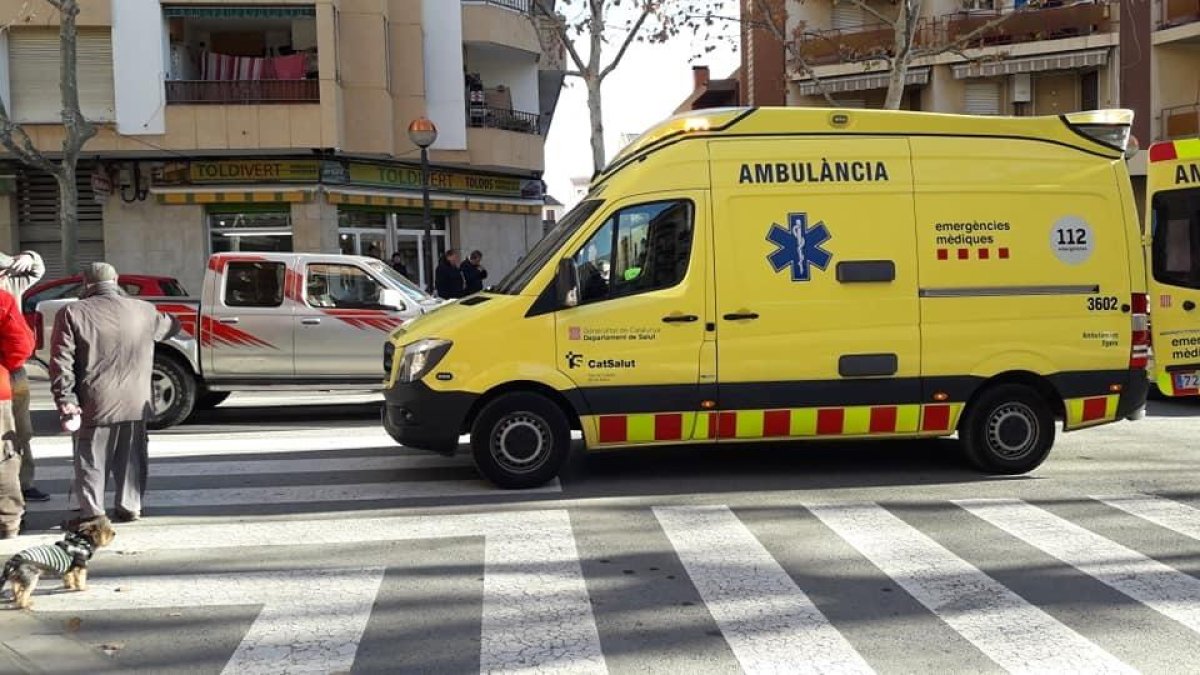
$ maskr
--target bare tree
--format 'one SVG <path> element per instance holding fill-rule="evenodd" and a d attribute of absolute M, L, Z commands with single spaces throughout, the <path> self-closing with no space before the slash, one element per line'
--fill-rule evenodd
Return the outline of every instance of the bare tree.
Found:
<path fill-rule="evenodd" d="M 77 19 L 80 11 L 77 0 L 43 0 L 58 12 L 61 56 L 60 72 L 61 118 L 65 133 L 60 156 L 57 161 L 38 149 L 24 128 L 12 119 L 4 104 L 0 100 L 0 144 L 17 159 L 25 164 L 53 175 L 57 182 L 59 191 L 59 217 L 63 261 L 68 273 L 76 272 L 78 266 L 77 255 L 78 241 L 77 212 L 78 192 L 76 178 L 78 159 L 83 147 L 97 132 L 97 128 L 86 120 L 80 106 L 77 72 Z M 31 19 L 26 6 L 21 13 L 24 21 Z M 11 28 L 9 23 L 3 30 Z"/>
<path fill-rule="evenodd" d="M 567 76 L 582 79 L 586 88 L 591 129 L 590 134 L 594 171 L 600 171 L 606 163 L 602 102 L 602 83 L 622 62 L 632 43 L 663 43 L 690 29 L 694 34 L 705 18 L 720 14 L 727 0 L 558 0 L 533 0 L 534 11 L 530 15 L 545 50 L 550 51 L 564 48 L 569 62 Z M 605 59 L 605 48 L 615 45 L 616 49 L 611 58 Z"/>
<path fill-rule="evenodd" d="M 885 5 L 874 4 L 868 0 L 833 0 L 834 4 L 848 4 L 859 8 L 876 23 L 892 33 L 891 40 L 868 51 L 852 51 L 839 44 L 835 45 L 843 62 L 860 63 L 867 67 L 882 63 L 888 68 L 889 79 L 884 109 L 898 109 L 901 105 L 910 67 L 916 61 L 950 53 L 973 59 L 968 50 L 999 30 L 1015 16 L 1038 9 L 1039 2 L 1033 2 L 1006 12 L 997 12 L 960 35 L 951 35 L 922 28 L 921 16 L 925 0 L 896 0 Z M 829 34 L 811 30 L 803 24 L 789 30 L 787 8 L 789 0 L 746 0 L 743 15 L 735 19 L 750 28 L 766 31 L 782 44 L 790 67 L 813 82 L 817 91 L 832 105 L 838 105 L 800 46 L 805 42 L 833 41 Z M 790 0 L 802 5 L 807 0 Z"/>

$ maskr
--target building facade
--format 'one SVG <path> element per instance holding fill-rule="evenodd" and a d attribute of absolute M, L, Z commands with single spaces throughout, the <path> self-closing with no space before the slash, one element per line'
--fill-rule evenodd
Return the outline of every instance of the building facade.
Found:
<path fill-rule="evenodd" d="M 80 93 L 84 114 L 101 126 L 98 136 L 86 145 L 80 165 L 80 261 L 105 258 L 124 271 L 175 276 L 197 294 L 208 254 L 226 251 L 319 251 L 371 255 L 386 259 L 399 252 L 413 280 L 429 285 L 432 259 L 449 247 L 483 250 L 493 276 L 503 275 L 542 235 L 544 138 L 553 117 L 564 75 L 562 51 L 542 47 L 547 42 L 530 0 L 206 0 L 82 0 L 79 45 Z M 0 20 L 13 27 L 0 38 L 0 96 L 40 149 L 52 155 L 60 145 L 57 27 L 53 12 L 28 15 L 28 2 L 0 0 Z M 30 248 L 42 251 L 53 275 L 63 271 L 55 212 L 57 190 L 51 177 L 9 162 L 0 201 L 0 240 L 7 249 Z M 431 228 L 424 223 L 420 153 L 407 136 L 408 124 L 425 115 L 440 132 L 430 150 Z"/>
<path fill-rule="evenodd" d="M 993 115 L 1053 115 L 1087 109 L 1123 107 L 1136 111 L 1134 134 L 1143 150 L 1129 162 L 1139 196 L 1144 192 L 1146 151 L 1152 141 L 1198 135 L 1200 125 L 1200 0 L 1103 0 L 1030 2 L 1006 0 L 927 0 L 916 28 L 916 42 L 924 47 L 951 45 L 965 47 L 914 61 L 908 75 L 902 108 L 940 112 Z M 827 94 L 843 107 L 882 107 L 888 79 L 884 62 L 864 66 L 863 56 L 888 52 L 894 45 L 892 30 L 859 5 L 849 2 L 787 2 L 787 34 L 795 36 L 794 55 L 760 47 L 759 58 L 787 58 L 787 104 L 828 106 Z M 880 0 L 871 7 L 890 17 L 896 4 Z M 989 29 L 979 31 L 1018 6 L 1022 10 Z M 795 66 L 799 58 L 809 65 L 816 77 Z M 761 83 L 748 90 L 769 91 L 768 84 Z"/>

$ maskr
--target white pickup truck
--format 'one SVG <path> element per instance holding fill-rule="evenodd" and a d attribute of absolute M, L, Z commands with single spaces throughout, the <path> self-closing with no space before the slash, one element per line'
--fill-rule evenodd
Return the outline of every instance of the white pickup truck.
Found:
<path fill-rule="evenodd" d="M 199 300 L 180 298 L 143 298 L 180 321 L 180 334 L 156 346 L 153 379 L 153 428 L 171 427 L 187 419 L 195 409 L 213 408 L 235 391 L 324 390 L 365 390 L 381 388 L 384 375 L 383 346 L 390 333 L 408 321 L 442 304 L 376 258 L 338 255 L 271 253 L 220 253 L 210 257 Z M 49 363 L 53 324 L 59 310 L 76 299 L 42 301 L 36 308 L 35 327 L 38 338 L 37 360 Z"/>

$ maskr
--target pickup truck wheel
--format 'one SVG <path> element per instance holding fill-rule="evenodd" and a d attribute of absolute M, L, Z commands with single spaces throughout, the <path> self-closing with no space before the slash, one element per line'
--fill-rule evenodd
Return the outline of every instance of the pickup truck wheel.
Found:
<path fill-rule="evenodd" d="M 983 392 L 971 406 L 960 428 L 960 437 L 966 457 L 977 468 L 988 473 L 1015 475 L 1031 471 L 1044 462 L 1054 442 L 1056 430 L 1054 416 L 1048 404 L 1038 393 L 1027 387 L 1016 385 L 1001 385 Z"/>
<path fill-rule="evenodd" d="M 230 397 L 231 392 L 216 392 L 206 391 L 198 395 L 197 401 L 195 405 L 196 409 L 205 410 L 210 410 L 218 406 Z"/>
<path fill-rule="evenodd" d="M 156 355 L 154 359 L 151 382 L 152 392 L 151 400 L 152 412 L 148 427 L 152 429 L 164 429 L 181 423 L 191 415 L 197 400 L 197 385 L 193 374 L 180 365 L 178 361 L 169 357 Z"/>
<path fill-rule="evenodd" d="M 558 473 L 569 453 L 571 439 L 568 420 L 559 407 L 551 401 L 540 395 L 528 393 L 512 393 L 501 396 L 489 404 L 480 412 L 471 430 L 471 442 L 475 464 L 481 473 L 497 486 L 507 489 L 521 489 L 541 486 L 554 478 Z"/>

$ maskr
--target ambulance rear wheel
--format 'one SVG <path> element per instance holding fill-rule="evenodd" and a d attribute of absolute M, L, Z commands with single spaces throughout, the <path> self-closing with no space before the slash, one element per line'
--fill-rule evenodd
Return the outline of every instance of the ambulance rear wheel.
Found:
<path fill-rule="evenodd" d="M 988 473 L 1012 475 L 1030 472 L 1044 462 L 1053 445 L 1056 431 L 1054 417 L 1050 406 L 1035 390 L 1019 385 L 1001 385 L 983 392 L 971 406 L 960 428 L 960 437 L 966 457 L 976 468 Z"/>
<path fill-rule="evenodd" d="M 538 394 L 526 393 L 509 393 L 491 402 L 480 412 L 471 429 L 471 442 L 475 464 L 480 472 L 497 486 L 507 489 L 520 489 L 538 487 L 552 480 L 559 472 L 568 455 L 571 441 L 569 423 L 561 409 L 553 402 Z"/>

